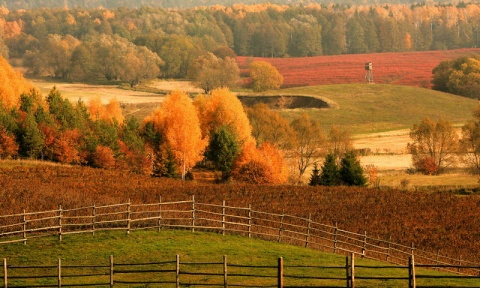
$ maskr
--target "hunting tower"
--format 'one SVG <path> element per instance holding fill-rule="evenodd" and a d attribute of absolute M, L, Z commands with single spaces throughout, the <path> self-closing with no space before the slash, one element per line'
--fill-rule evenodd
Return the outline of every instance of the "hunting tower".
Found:
<path fill-rule="evenodd" d="M 373 80 L 373 66 L 372 62 L 367 62 L 366 64 L 365 62 L 365 67 L 366 73 L 365 78 L 366 82 L 368 82 L 370 84 L 374 83 Z"/>

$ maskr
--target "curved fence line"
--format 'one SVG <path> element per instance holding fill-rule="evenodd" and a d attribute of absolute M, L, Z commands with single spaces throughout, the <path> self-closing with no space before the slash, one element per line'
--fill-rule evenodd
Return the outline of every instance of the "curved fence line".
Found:
<path fill-rule="evenodd" d="M 343 230 L 338 227 L 315 222 L 311 217 L 305 218 L 286 214 L 270 213 L 254 210 L 251 205 L 244 207 L 227 206 L 224 200 L 221 205 L 196 202 L 194 197 L 186 201 L 163 202 L 144 204 L 121 203 L 112 205 L 77 207 L 63 210 L 62 206 L 55 210 L 32 212 L 0 216 L 0 244 L 20 242 L 26 243 L 29 239 L 47 236 L 57 235 L 61 241 L 63 235 L 83 233 L 93 233 L 108 230 L 125 230 L 127 234 L 134 230 L 153 229 L 187 229 L 193 232 L 198 230 L 209 231 L 225 234 L 236 234 L 296 245 L 333 253 L 347 255 L 354 253 L 363 257 L 384 261 L 400 265 L 407 265 L 410 257 L 414 255 L 417 265 L 436 265 L 437 269 L 468 275 L 480 275 L 480 269 L 475 268 L 478 264 L 461 258 L 457 259 L 441 255 L 438 251 L 434 253 L 418 249 L 413 246 L 408 246 L 368 236 L 367 232 L 361 234 Z M 449 266 L 455 265 L 454 269 Z"/>

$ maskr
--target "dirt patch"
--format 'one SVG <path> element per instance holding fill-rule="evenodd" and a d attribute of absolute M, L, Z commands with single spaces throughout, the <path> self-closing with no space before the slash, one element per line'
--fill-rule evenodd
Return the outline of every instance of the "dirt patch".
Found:
<path fill-rule="evenodd" d="M 367 150 L 371 153 L 376 154 L 403 154 L 407 153 L 407 144 L 412 141 L 409 135 L 409 129 L 402 129 L 404 130 L 399 130 L 377 133 L 366 134 L 356 135 L 354 138 L 354 145 L 355 149 Z"/>
<path fill-rule="evenodd" d="M 74 83 L 60 83 L 40 81 L 34 81 L 33 83 L 39 88 L 43 95 L 48 95 L 49 91 L 55 86 L 60 92 L 62 96 L 74 103 L 81 99 L 87 103 L 92 98 L 100 97 L 101 101 L 106 104 L 113 98 L 117 99 L 119 102 L 124 103 L 136 104 L 141 103 L 158 103 L 163 101 L 164 97 L 165 96 L 157 94 L 121 89 L 114 85 L 97 85 Z"/>
<path fill-rule="evenodd" d="M 238 95 L 239 100 L 241 101 L 243 105 L 250 107 L 254 106 L 255 104 L 262 103 L 268 105 L 272 109 L 286 109 L 309 108 L 333 108 L 328 102 L 321 99 L 317 97 L 312 96 L 290 95 L 266 96 L 242 95 Z"/>

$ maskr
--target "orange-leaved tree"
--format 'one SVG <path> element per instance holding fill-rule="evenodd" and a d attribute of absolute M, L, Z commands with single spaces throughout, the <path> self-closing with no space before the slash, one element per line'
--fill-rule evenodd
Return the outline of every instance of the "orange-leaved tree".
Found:
<path fill-rule="evenodd" d="M 89 113 L 92 120 L 96 121 L 100 120 L 104 120 L 109 123 L 113 123 L 115 121 L 118 123 L 123 123 L 124 119 L 120 105 L 119 101 L 115 98 L 110 99 L 109 103 L 105 105 L 101 101 L 100 97 L 94 97 L 89 100 L 88 105 Z"/>
<path fill-rule="evenodd" d="M 203 153 L 208 143 L 206 139 L 202 137 L 202 133 L 200 127 L 200 122 L 196 110 L 187 94 L 179 91 L 173 91 L 165 99 L 160 108 L 145 119 L 145 123 L 153 122 L 157 131 L 159 131 L 163 138 L 162 141 L 167 143 L 173 153 L 178 166 L 182 168 L 182 179 L 185 179 L 185 173 L 199 161 L 203 159 Z"/>
<path fill-rule="evenodd" d="M 247 116 L 239 99 L 235 95 L 235 94 L 225 88 L 221 89 L 216 89 L 211 92 L 211 95 L 204 96 L 204 95 L 197 96 L 194 103 L 198 111 L 203 135 L 209 137 L 223 126 L 226 126 L 233 135 L 240 147 L 241 147 L 246 143 L 254 140 L 252 136 L 252 129 Z"/>
<path fill-rule="evenodd" d="M 18 107 L 20 100 L 20 96 L 22 93 L 26 93 L 34 87 L 23 77 L 21 73 L 15 71 L 4 58 L 0 55 L 0 102 L 6 109 L 10 109 L 14 107 Z"/>
<path fill-rule="evenodd" d="M 272 145 L 265 142 L 258 148 L 256 147 L 254 142 L 249 142 L 244 148 L 241 155 L 238 158 L 233 171 L 232 175 L 235 179 L 249 183 L 260 184 L 281 184 L 287 181 L 289 176 L 288 169 L 284 161 L 283 153 Z"/>
<path fill-rule="evenodd" d="M 7 159 L 14 156 L 18 155 L 19 146 L 16 142 L 15 137 L 14 135 L 8 132 L 6 128 L 0 126 L 0 160 L 3 159 Z"/>

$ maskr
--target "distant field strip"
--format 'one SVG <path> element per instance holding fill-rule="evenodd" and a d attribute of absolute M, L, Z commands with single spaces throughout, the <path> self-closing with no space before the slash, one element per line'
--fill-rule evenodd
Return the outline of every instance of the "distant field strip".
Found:
<path fill-rule="evenodd" d="M 414 256 L 418 265 L 435 265 L 445 271 L 477 276 L 480 272 L 477 264 L 464 259 L 455 259 L 443 256 L 439 252 L 433 253 L 417 249 L 414 247 L 397 244 L 390 241 L 370 237 L 367 232 L 360 234 L 343 230 L 335 226 L 325 225 L 314 221 L 311 216 L 307 218 L 284 214 L 267 213 L 254 210 L 250 207 L 230 207 L 223 201 L 222 205 L 199 203 L 192 196 L 190 200 L 144 204 L 123 203 L 114 205 L 84 207 L 67 209 L 60 207 L 54 210 L 38 212 L 26 212 L 18 214 L 0 216 L 0 244 L 22 242 L 26 244 L 29 239 L 46 236 L 57 235 L 60 241 L 64 235 L 80 233 L 93 233 L 108 230 L 122 230 L 129 234 L 132 230 L 155 229 L 181 229 L 211 231 L 227 234 L 234 234 L 291 244 L 344 255 L 356 254 L 366 258 L 384 261 L 400 265 L 408 265 L 410 257 Z M 450 265 L 455 265 L 454 270 Z"/>

